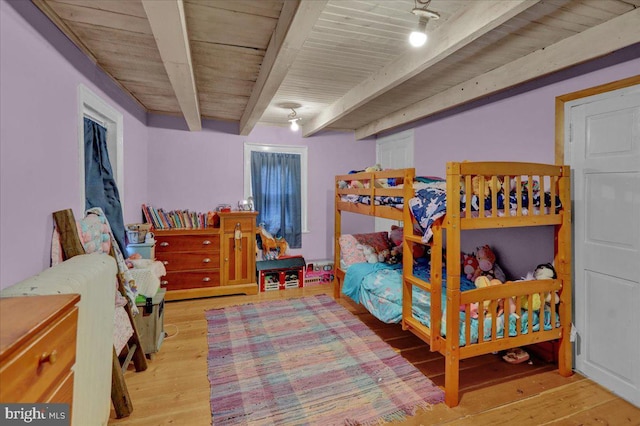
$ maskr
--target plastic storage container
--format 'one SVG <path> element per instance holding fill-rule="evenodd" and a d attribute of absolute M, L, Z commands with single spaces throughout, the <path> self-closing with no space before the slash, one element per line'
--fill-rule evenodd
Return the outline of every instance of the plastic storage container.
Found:
<path fill-rule="evenodd" d="M 155 241 L 149 243 L 129 244 L 127 247 L 127 251 L 128 257 L 136 253 L 140 254 L 143 259 L 155 259 Z"/>

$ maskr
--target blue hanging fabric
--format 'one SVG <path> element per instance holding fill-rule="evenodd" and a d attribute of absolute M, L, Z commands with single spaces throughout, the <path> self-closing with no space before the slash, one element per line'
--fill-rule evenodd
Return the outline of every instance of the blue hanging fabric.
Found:
<path fill-rule="evenodd" d="M 114 237 L 122 253 L 126 253 L 125 238 L 125 232 L 122 209 L 119 195 L 109 158 L 106 139 L 106 128 L 85 117 L 84 122 L 85 168 L 85 211 L 97 206 L 101 208 L 108 220 Z"/>
<path fill-rule="evenodd" d="M 300 155 L 283 153 L 255 151 L 251 153 L 252 193 L 256 209 L 259 213 L 258 218 L 258 224 L 263 223 L 268 232 L 277 237 L 284 237 L 290 248 L 302 248 L 301 209 L 301 168 Z"/>

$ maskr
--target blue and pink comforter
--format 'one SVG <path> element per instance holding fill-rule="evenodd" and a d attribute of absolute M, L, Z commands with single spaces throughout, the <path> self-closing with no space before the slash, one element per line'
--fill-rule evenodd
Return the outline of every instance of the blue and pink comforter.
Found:
<path fill-rule="evenodd" d="M 350 266 L 347 271 L 342 291 L 346 295 L 367 308 L 372 314 L 385 323 L 399 323 L 402 318 L 402 272 L 401 265 L 389 265 L 382 263 L 358 263 Z M 430 294 L 414 286 L 413 291 L 413 316 L 426 326 L 430 327 Z M 521 334 L 527 334 L 529 317 L 533 320 L 533 330 L 538 332 L 540 325 L 540 317 L 538 311 L 534 311 L 531 316 L 527 310 L 521 310 Z M 442 311 L 441 334 L 446 336 L 446 271 L 443 270 Z M 430 271 L 428 267 L 418 265 L 414 270 L 414 275 L 426 281 L 430 281 Z M 516 336 L 516 316 L 512 313 L 508 319 L 508 336 Z M 471 319 L 471 343 L 478 343 L 478 323 L 477 319 Z M 460 345 L 466 345 L 464 329 L 465 322 L 465 312 L 460 312 Z M 477 288 L 470 280 L 462 276 L 459 290 L 464 291 Z M 545 309 L 543 322 L 545 331 L 552 329 L 551 322 L 551 312 Z M 484 331 L 484 340 L 490 340 L 491 332 L 491 318 L 485 318 Z M 501 338 L 504 334 L 504 325 L 505 319 L 502 314 L 498 319 L 497 335 Z M 556 318 L 556 326 L 560 325 Z"/>

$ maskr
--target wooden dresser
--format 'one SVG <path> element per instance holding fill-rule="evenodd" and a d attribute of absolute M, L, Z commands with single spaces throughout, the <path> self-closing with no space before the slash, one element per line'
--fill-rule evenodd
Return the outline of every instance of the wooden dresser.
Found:
<path fill-rule="evenodd" d="M 156 242 L 156 259 L 163 262 L 168 274 L 161 278 L 161 284 L 167 290 L 165 300 L 172 300 L 234 294 L 256 294 L 258 289 L 255 272 L 255 250 L 256 212 L 230 212 L 220 214 L 220 228 L 176 230 L 154 230 Z"/>
<path fill-rule="evenodd" d="M 0 384 L 0 403 L 68 403 L 71 411 L 74 378 L 72 368 L 75 363 L 76 349 L 78 309 L 76 305 L 81 297 L 75 293 L 62 295 L 32 296 L 0 298 Z"/>

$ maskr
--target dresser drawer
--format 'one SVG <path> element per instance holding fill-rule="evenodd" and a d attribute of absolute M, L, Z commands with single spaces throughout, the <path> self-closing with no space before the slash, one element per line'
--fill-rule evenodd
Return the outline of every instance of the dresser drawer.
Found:
<path fill-rule="evenodd" d="M 220 270 L 211 270 L 209 271 L 199 271 L 177 272 L 168 272 L 165 276 L 161 278 L 161 284 L 167 291 L 193 288 L 216 287 L 220 286 Z"/>
<path fill-rule="evenodd" d="M 45 398 L 45 402 L 52 403 L 65 403 L 73 400 L 73 391 L 74 373 L 70 371 L 67 376 L 63 379 L 62 383 L 57 386 L 52 392 L 49 396 Z"/>
<path fill-rule="evenodd" d="M 254 229 L 255 217 L 240 217 L 236 218 L 232 217 L 227 217 L 229 218 L 225 218 L 223 226 L 223 232 L 226 233 L 234 232 L 238 224 L 242 232 L 250 232 Z"/>
<path fill-rule="evenodd" d="M 219 269 L 220 263 L 220 253 L 219 252 L 187 252 L 165 253 L 158 255 L 157 259 L 163 263 L 168 272 L 188 270 L 213 269 Z"/>
<path fill-rule="evenodd" d="M 220 247 L 220 236 L 216 234 L 194 234 L 192 235 L 156 235 L 156 256 L 159 257 L 162 253 L 189 251 L 199 251 L 203 250 L 210 251 L 219 251 Z"/>
<path fill-rule="evenodd" d="M 34 336 L 19 353 L 0 368 L 0 399 L 4 402 L 31 402 L 45 400 L 48 396 L 53 395 L 68 374 L 75 361 L 76 349 L 76 328 L 78 311 L 75 306 L 71 311 L 53 323 L 41 333 Z"/>

